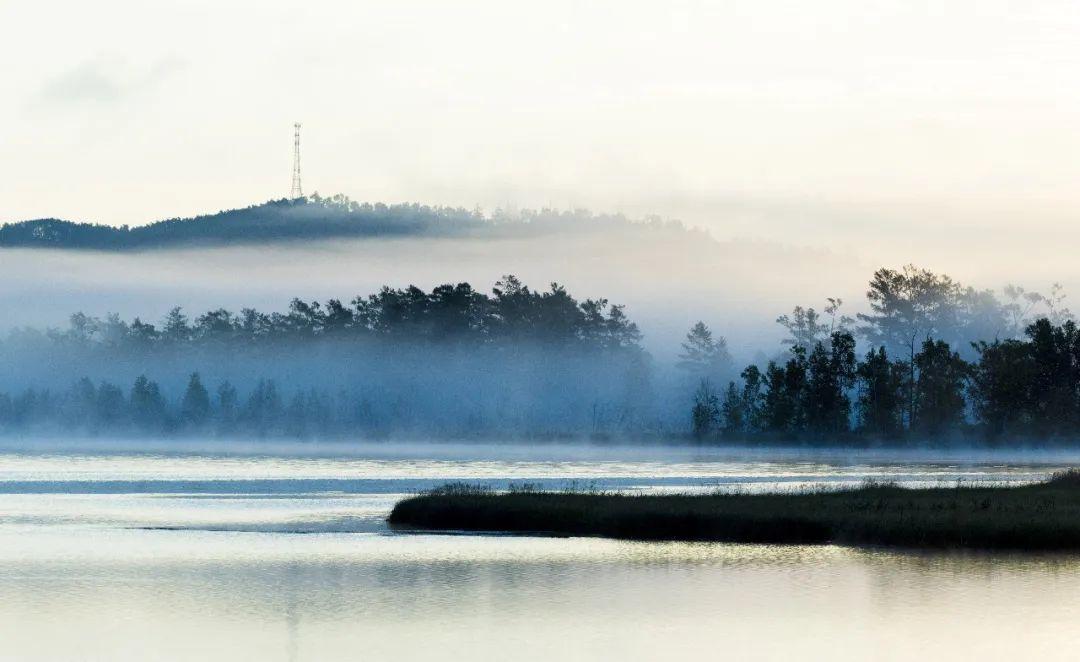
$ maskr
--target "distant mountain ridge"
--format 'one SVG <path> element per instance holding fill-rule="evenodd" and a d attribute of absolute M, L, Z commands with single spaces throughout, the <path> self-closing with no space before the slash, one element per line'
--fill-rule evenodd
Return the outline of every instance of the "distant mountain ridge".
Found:
<path fill-rule="evenodd" d="M 0 247 L 119 251 L 179 247 L 190 245 L 216 246 L 271 242 L 341 238 L 428 236 L 440 237 L 477 233 L 485 235 L 545 233 L 568 229 L 599 229 L 623 226 L 682 228 L 682 224 L 651 219 L 644 223 L 631 221 L 620 215 L 596 215 L 583 211 L 564 212 L 548 210 L 510 215 L 499 211 L 489 218 L 479 211 L 412 204 L 359 203 L 340 195 L 325 198 L 315 195 L 308 198 L 274 200 L 258 205 L 188 218 L 163 220 L 140 226 L 113 226 L 48 218 L 11 223 L 0 226 Z"/>

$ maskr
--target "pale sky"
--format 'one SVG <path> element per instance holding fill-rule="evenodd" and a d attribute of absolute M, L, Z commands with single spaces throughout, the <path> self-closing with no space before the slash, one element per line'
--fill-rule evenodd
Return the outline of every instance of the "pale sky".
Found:
<path fill-rule="evenodd" d="M 102 0 L 97 2 L 0 0 L 0 123 L 0 222 L 48 216 L 120 224 L 240 207 L 289 193 L 292 122 L 303 122 L 304 189 L 362 200 L 495 207 L 581 206 L 633 215 L 657 214 L 711 227 L 716 234 L 843 244 L 926 236 L 944 229 L 956 237 L 1044 230 L 1055 248 L 1074 242 L 1080 194 L 1080 16 L 1075 2 L 977 0 L 648 2 L 510 1 L 259 2 Z"/>

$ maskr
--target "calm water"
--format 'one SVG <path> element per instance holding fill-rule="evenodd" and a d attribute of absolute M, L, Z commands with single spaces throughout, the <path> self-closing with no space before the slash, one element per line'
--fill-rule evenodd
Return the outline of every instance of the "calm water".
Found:
<path fill-rule="evenodd" d="M 369 660 L 822 659 L 1075 659 L 1080 630 L 1080 561 L 1061 556 L 920 554 L 824 547 L 634 543 L 589 539 L 394 534 L 382 522 L 394 500 L 453 478 L 502 486 L 515 482 L 657 491 L 793 489 L 890 477 L 910 484 L 1031 481 L 1080 459 L 1056 456 L 978 458 L 820 454 L 753 455 L 552 449 L 531 458 L 515 450 L 421 448 L 356 456 L 177 454 L 0 452 L 0 660 L 61 660 Z"/>

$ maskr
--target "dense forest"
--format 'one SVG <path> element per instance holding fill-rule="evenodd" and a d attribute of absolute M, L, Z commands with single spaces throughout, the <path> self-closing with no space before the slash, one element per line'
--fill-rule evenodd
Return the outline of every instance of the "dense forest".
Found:
<path fill-rule="evenodd" d="M 642 344 L 642 334 L 623 308 L 602 298 L 578 300 L 557 283 L 538 291 L 506 275 L 486 294 L 464 283 L 382 290 L 347 301 L 293 301 L 285 312 L 211 310 L 192 318 L 176 307 L 159 323 L 75 314 L 66 329 L 15 330 L 0 346 L 0 431 L 10 434 L 59 434 L 322 438 L 446 437 L 695 439 L 702 443 L 889 444 L 1067 442 L 1080 434 L 1080 335 L 1059 285 L 1045 295 L 1010 286 L 999 295 L 965 287 L 946 276 L 911 266 L 877 270 L 869 284 L 864 312 L 848 317 L 839 298 L 827 299 L 822 309 L 799 306 L 776 320 L 785 333 L 781 350 L 738 371 L 724 338 L 699 321 L 689 330 L 675 366 L 658 366 Z"/>
<path fill-rule="evenodd" d="M 621 216 L 595 215 L 583 210 L 568 211 L 546 210 L 511 213 L 500 209 L 488 216 L 477 210 L 408 204 L 357 203 L 340 194 L 324 198 L 316 194 L 309 197 L 279 200 L 192 218 L 170 219 L 133 227 L 71 222 L 57 219 L 43 219 L 3 224 L 0 228 L 0 247 L 77 249 L 114 251 L 179 247 L 190 245 L 233 245 L 295 240 L 313 240 L 333 238 L 410 237 L 422 236 L 441 237 L 469 234 L 489 236 L 510 234 L 527 236 L 565 230 L 600 230 L 615 227 L 683 227 L 679 224 L 651 218 L 644 222 L 631 221 Z"/>

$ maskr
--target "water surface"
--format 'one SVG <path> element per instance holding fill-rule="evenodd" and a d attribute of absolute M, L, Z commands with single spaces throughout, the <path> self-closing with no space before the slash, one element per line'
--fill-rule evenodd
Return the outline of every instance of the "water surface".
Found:
<path fill-rule="evenodd" d="M 983 456 L 971 462 L 960 455 L 785 453 L 556 449 L 529 454 L 501 449 L 385 449 L 342 453 L 159 453 L 6 451 L 0 454 L 0 659 L 183 660 L 473 659 L 477 660 L 712 659 L 936 659 L 1069 659 L 1080 640 L 1080 562 L 1064 555 L 925 554 L 833 547 L 644 543 L 578 538 L 404 534 L 390 532 L 383 521 L 395 499 L 450 479 L 504 486 L 517 481 L 635 491 L 761 490 L 845 485 L 871 478 L 918 484 L 1032 481 L 1075 460 L 1069 456 Z"/>

